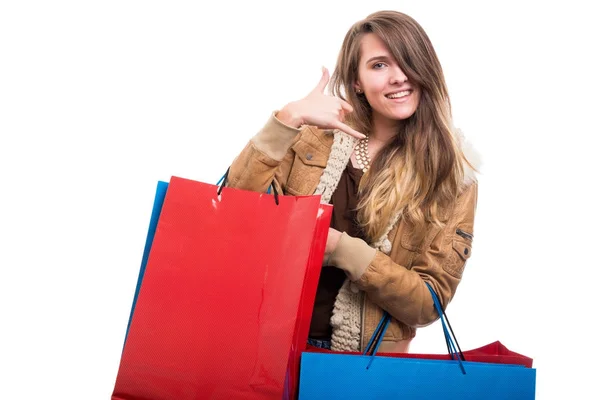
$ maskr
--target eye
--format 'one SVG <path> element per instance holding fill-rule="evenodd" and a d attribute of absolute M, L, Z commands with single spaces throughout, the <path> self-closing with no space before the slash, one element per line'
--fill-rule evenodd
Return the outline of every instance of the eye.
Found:
<path fill-rule="evenodd" d="M 380 69 L 384 67 L 385 65 L 384 63 L 380 62 L 376 63 L 373 66 L 374 69 Z"/>

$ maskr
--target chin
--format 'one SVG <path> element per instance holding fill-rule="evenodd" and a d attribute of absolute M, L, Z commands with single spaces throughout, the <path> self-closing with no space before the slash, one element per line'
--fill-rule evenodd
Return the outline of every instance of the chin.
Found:
<path fill-rule="evenodd" d="M 396 120 L 404 120 L 410 118 L 413 114 L 414 116 L 415 111 L 407 111 L 403 112 L 397 112 L 389 114 L 389 118 Z"/>

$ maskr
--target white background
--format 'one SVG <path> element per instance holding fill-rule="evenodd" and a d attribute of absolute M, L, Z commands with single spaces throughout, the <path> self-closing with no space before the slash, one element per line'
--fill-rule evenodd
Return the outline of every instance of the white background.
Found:
<path fill-rule="evenodd" d="M 353 22 L 380 8 L 404 11 L 418 20 L 428 32 L 442 62 L 450 90 L 456 122 L 484 157 L 473 252 L 455 299 L 447 311 L 463 351 L 499 340 L 511 349 L 535 359 L 538 398 L 589 398 L 596 389 L 598 351 L 597 334 L 591 327 L 598 314 L 594 277 L 599 266 L 597 172 L 599 64 L 593 56 L 597 53 L 598 19 L 585 2 L 467 2 L 386 1 L 305 3 L 300 1 L 201 2 L 197 1 L 15 1 L 0 4 L 0 399 L 108 399 L 113 389 L 157 183 L 174 175 L 211 183 L 217 182 L 235 155 L 275 109 L 306 94 L 319 81 L 321 64 L 332 70 L 345 32 Z M 440 324 L 421 329 L 410 350 L 423 353 L 446 352 Z"/>

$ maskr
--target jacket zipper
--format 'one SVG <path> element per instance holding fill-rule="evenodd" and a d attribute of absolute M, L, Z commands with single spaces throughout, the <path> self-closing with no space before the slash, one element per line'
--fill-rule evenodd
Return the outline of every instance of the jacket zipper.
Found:
<path fill-rule="evenodd" d="M 462 230 L 457 228 L 456 231 L 457 234 L 464 238 L 469 240 L 473 240 L 473 235 L 469 234 Z"/>

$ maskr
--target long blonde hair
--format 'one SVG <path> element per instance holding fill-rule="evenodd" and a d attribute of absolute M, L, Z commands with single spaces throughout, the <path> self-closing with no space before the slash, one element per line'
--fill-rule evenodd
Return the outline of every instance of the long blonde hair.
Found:
<path fill-rule="evenodd" d="M 335 70 L 332 74 L 330 87 L 333 94 L 349 102 L 355 111 L 347 116 L 347 123 L 364 133 L 370 133 L 372 128 L 372 109 L 364 96 L 358 96 L 353 87 L 357 81 L 362 37 L 368 33 L 374 33 L 387 45 L 396 61 L 411 83 L 421 88 L 420 102 L 414 114 L 403 122 L 395 139 L 380 151 L 363 177 L 359 187 L 358 220 L 367 238 L 375 241 L 384 234 L 392 218 L 399 213 L 406 219 L 416 225 L 430 222 L 443 227 L 445 209 L 458 197 L 464 175 L 463 162 L 467 162 L 452 132 L 451 106 L 442 68 L 430 40 L 421 26 L 412 18 L 402 13 L 393 11 L 381 11 L 372 14 L 352 26 L 344 39 Z"/>

